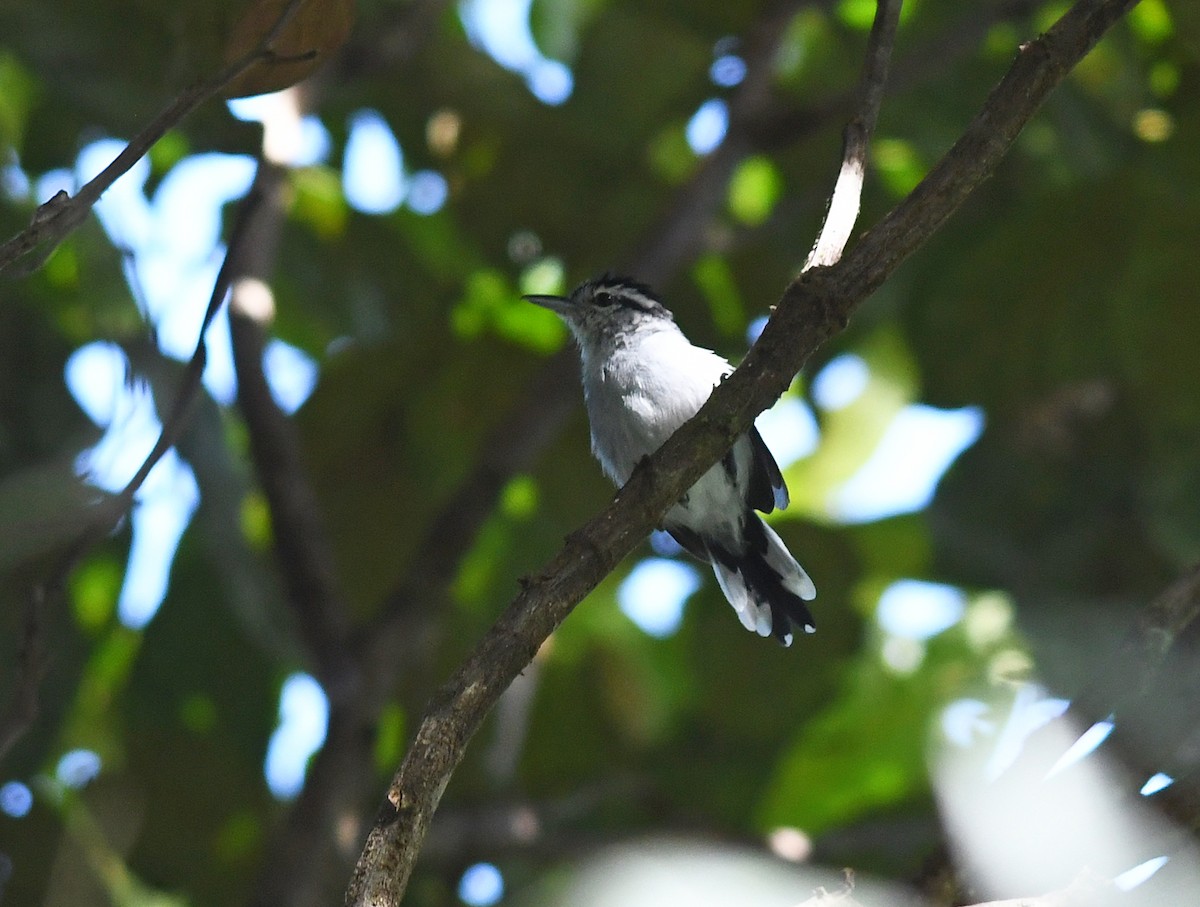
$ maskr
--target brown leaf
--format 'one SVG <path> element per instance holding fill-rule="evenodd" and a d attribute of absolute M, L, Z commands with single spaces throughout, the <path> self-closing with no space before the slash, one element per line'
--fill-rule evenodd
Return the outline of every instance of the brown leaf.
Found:
<path fill-rule="evenodd" d="M 355 0 L 302 0 L 265 50 L 270 54 L 254 64 L 225 88 L 224 97 L 233 98 L 262 94 L 284 89 L 306 78 L 347 40 L 354 21 Z M 225 62 L 232 63 L 252 52 L 263 43 L 287 8 L 290 0 L 252 0 L 233 28 L 225 47 Z"/>

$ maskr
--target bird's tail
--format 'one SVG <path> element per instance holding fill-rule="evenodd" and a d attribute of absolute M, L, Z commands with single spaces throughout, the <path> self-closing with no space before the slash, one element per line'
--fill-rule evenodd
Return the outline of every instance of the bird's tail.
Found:
<path fill-rule="evenodd" d="M 753 512 L 747 512 L 743 523 L 744 552 L 733 553 L 710 543 L 708 548 L 718 583 L 744 626 L 764 637 L 774 635 L 784 646 L 791 645 L 794 626 L 809 634 L 815 631 L 815 621 L 805 602 L 814 599 L 817 592 L 812 581 L 788 550 L 778 535 Z"/>

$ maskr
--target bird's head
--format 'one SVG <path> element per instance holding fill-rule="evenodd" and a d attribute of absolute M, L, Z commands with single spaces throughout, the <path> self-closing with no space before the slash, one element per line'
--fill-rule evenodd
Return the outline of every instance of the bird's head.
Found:
<path fill-rule="evenodd" d="M 585 282 L 577 287 L 566 297 L 551 295 L 525 295 L 524 299 L 554 311 L 565 321 L 581 346 L 590 346 L 608 340 L 617 340 L 633 332 L 659 324 L 673 323 L 673 317 L 650 288 L 630 278 L 606 274 Z"/>

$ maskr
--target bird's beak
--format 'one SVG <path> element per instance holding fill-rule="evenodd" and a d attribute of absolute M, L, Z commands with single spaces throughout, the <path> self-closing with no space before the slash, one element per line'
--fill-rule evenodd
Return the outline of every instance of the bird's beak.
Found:
<path fill-rule="evenodd" d="M 567 315 L 573 307 L 569 298 L 555 295 L 549 295 L 529 294 L 522 297 L 524 299 L 532 303 L 548 309 L 560 315 Z"/>

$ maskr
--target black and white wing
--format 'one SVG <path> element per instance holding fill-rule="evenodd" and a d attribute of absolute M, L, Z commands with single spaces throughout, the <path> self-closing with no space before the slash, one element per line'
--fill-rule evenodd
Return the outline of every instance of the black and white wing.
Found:
<path fill-rule="evenodd" d="M 780 469 L 771 452 L 763 440 L 757 428 L 752 427 L 747 434 L 751 447 L 752 454 L 750 467 L 748 503 L 755 509 L 764 513 L 769 513 L 776 509 L 785 510 L 790 502 L 788 490 Z"/>

